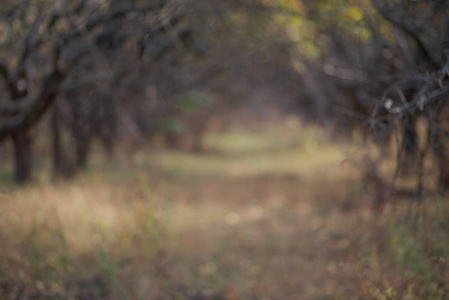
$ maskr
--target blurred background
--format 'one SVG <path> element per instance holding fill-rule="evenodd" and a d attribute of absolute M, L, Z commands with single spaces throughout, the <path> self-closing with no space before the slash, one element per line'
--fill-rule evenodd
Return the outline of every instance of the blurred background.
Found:
<path fill-rule="evenodd" d="M 1 0 L 0 19 L 0 299 L 410 299 L 449 299 L 449 206 L 446 199 L 449 188 L 448 116 L 449 72 L 449 3 L 444 0 L 318 0 Z"/>

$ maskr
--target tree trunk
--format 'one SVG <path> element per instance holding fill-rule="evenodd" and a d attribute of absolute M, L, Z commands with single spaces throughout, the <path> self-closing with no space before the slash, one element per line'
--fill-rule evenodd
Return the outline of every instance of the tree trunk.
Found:
<path fill-rule="evenodd" d="M 62 165 L 62 149 L 60 133 L 58 115 L 56 104 L 52 108 L 51 120 L 50 124 L 51 128 L 52 138 L 52 148 L 53 176 L 58 177 L 63 174 Z"/>
<path fill-rule="evenodd" d="M 13 143 L 14 149 L 14 181 L 21 184 L 25 183 L 31 179 L 32 161 L 32 142 L 29 130 L 22 130 L 11 135 Z"/>
<path fill-rule="evenodd" d="M 92 135 L 92 130 L 91 113 L 92 107 L 89 98 L 85 99 L 77 97 L 72 99 L 71 111 L 73 118 L 73 122 L 71 125 L 71 132 L 75 147 L 74 152 L 74 170 L 84 170 L 87 166 L 89 153 Z"/>
<path fill-rule="evenodd" d="M 405 176 L 411 175 L 416 169 L 417 162 L 418 156 L 418 135 L 416 129 L 416 121 L 414 117 L 408 117 L 407 121 L 403 125 L 404 134 L 403 147 L 403 157 L 401 169 L 401 173 Z"/>
<path fill-rule="evenodd" d="M 56 102 L 52 109 L 51 120 L 50 124 L 50 128 L 52 136 L 52 153 L 53 171 L 53 175 L 55 178 L 59 177 L 68 178 L 73 176 L 73 169 L 71 166 L 63 147 L 61 136 L 61 129 L 59 108 Z"/>
<path fill-rule="evenodd" d="M 449 190 L 449 166 L 447 161 L 446 164 L 444 168 L 440 166 L 440 172 L 438 186 L 438 191 L 440 194 L 444 194 L 448 192 Z"/>
<path fill-rule="evenodd" d="M 85 139 L 79 136 L 75 138 L 76 148 L 76 168 L 80 170 L 82 170 L 86 169 L 88 161 L 89 152 L 90 144 L 90 136 L 86 136 Z"/>
<path fill-rule="evenodd" d="M 321 82 L 316 78 L 320 78 L 318 76 L 314 76 L 314 72 L 309 72 L 310 74 L 303 76 L 304 84 L 307 93 L 311 99 L 314 99 L 313 104 L 314 105 L 313 110 L 315 116 L 318 121 L 319 122 L 327 125 L 329 118 L 328 112 L 330 100 L 329 100 L 325 90 L 317 83 Z"/>
<path fill-rule="evenodd" d="M 449 159 L 447 151 L 447 148 L 443 145 L 441 141 L 437 141 L 437 145 L 433 148 L 434 150 L 434 154 L 436 158 L 436 162 L 438 163 L 439 172 L 438 183 L 438 191 L 440 194 L 444 194 L 448 192 L 449 190 Z"/>

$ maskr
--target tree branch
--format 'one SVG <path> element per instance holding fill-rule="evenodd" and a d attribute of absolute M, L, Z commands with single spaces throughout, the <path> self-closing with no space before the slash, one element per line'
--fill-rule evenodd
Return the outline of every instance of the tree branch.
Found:
<path fill-rule="evenodd" d="M 425 59 L 433 68 L 437 69 L 441 68 L 441 64 L 432 55 L 427 48 L 423 41 L 414 31 L 409 28 L 404 24 L 397 20 L 387 13 L 383 6 L 385 6 L 378 0 L 372 0 L 373 5 L 378 11 L 383 18 L 394 26 L 402 31 L 407 35 L 414 40 L 418 48 Z"/>
<path fill-rule="evenodd" d="M 33 125 L 39 120 L 54 101 L 59 91 L 59 89 L 67 74 L 62 72 L 58 69 L 54 69 L 43 81 L 41 92 L 39 94 L 35 99 L 29 100 L 24 104 L 27 109 L 19 112 L 12 118 L 3 122 L 0 126 L 0 141 L 12 134 L 20 130 L 26 129 Z"/>
<path fill-rule="evenodd" d="M 75 39 L 82 36 L 83 32 L 89 32 L 102 25 L 106 23 L 123 17 L 132 12 L 137 12 L 141 13 L 159 9 L 165 5 L 161 2 L 155 4 L 142 7 L 128 6 L 118 10 L 110 12 L 105 13 L 98 16 L 87 21 L 85 25 L 81 28 L 72 31 L 68 33 L 63 35 L 59 39 L 59 43 L 66 44 Z"/>

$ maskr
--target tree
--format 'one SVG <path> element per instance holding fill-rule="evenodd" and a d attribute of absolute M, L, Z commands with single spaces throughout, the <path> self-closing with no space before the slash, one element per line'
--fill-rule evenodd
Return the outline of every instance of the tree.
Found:
<path fill-rule="evenodd" d="M 172 26 L 181 19 L 179 12 L 179 6 L 168 1 L 109 1 L 102 3 L 83 1 L 71 1 L 57 2 L 41 0 L 33 1 L 6 1 L 0 12 L 0 25 L 5 28 L 0 55 L 0 73 L 3 78 L 4 86 L 0 104 L 0 141 L 10 137 L 14 146 L 15 176 L 16 182 L 25 182 L 30 178 L 32 165 L 32 129 L 50 108 L 61 93 L 91 84 L 99 79 L 95 69 L 98 65 L 92 64 L 99 54 L 114 53 L 114 59 L 121 55 L 120 64 L 108 65 L 110 70 L 106 77 L 115 78 L 122 76 L 129 67 L 128 56 L 154 59 L 176 44 L 175 39 L 179 39 L 189 31 L 186 27 L 176 29 L 169 37 L 155 43 L 158 33 L 166 30 L 167 26 Z M 58 108 L 53 112 L 54 132 L 54 151 L 58 152 Z M 89 72 L 94 75 L 87 78 L 81 74 L 90 68 Z M 61 159 L 55 153 L 55 163 Z M 82 66 L 91 63 L 84 71 Z M 131 53 L 136 48 L 139 53 Z"/>
<path fill-rule="evenodd" d="M 271 9 L 258 0 L 232 1 L 209 1 L 197 0 L 188 2 L 161 0 L 104 1 L 66 0 L 57 2 L 45 0 L 6 1 L 0 12 L 0 25 L 3 29 L 0 53 L 0 71 L 4 84 L 0 92 L 0 141 L 10 139 L 15 149 L 15 177 L 17 182 L 26 182 L 31 176 L 33 139 L 39 121 L 49 112 L 54 175 L 68 177 L 87 165 L 92 139 L 99 139 L 108 151 L 112 152 L 114 141 L 127 128 L 137 136 L 143 136 L 143 123 L 157 123 L 156 119 L 164 119 L 163 113 L 174 114 L 173 106 L 180 104 L 187 94 L 210 94 L 230 95 L 237 90 L 235 82 L 258 89 L 268 82 L 290 82 L 291 69 L 288 65 L 289 48 L 274 19 Z M 242 97 L 232 96 L 228 104 L 236 104 Z M 154 111 L 149 110 L 155 102 L 159 103 Z M 154 87 L 155 93 L 149 93 L 149 87 Z M 152 112 L 142 117 L 144 111 Z"/>
<path fill-rule="evenodd" d="M 449 18 L 447 14 L 449 2 L 443 0 L 431 1 L 388 1 L 384 0 L 332 1 L 316 1 L 298 0 L 289 2 L 281 1 L 271 1 L 271 8 L 278 14 L 276 19 L 292 42 L 292 63 L 301 75 L 301 85 L 306 92 L 300 103 L 302 109 L 323 124 L 331 124 L 343 131 L 354 128 L 372 128 L 376 140 L 386 142 L 393 136 L 398 140 L 398 162 L 395 176 L 415 174 L 417 178 L 417 198 L 422 198 L 425 158 L 432 153 L 439 169 L 438 184 L 440 192 L 449 190 L 449 170 L 447 142 L 448 131 L 446 102 L 448 90 L 447 86 L 448 58 L 449 49 L 447 41 Z M 376 166 L 373 171 L 368 170 L 367 178 L 374 178 L 381 190 L 390 185 L 378 172 Z M 417 124 L 425 124 L 426 129 L 424 135 Z M 386 199 L 383 195 L 377 199 Z"/>
<path fill-rule="evenodd" d="M 390 86 L 383 94 L 383 102 L 378 104 L 387 108 L 389 113 L 388 125 L 377 128 L 378 135 L 382 137 L 392 133 L 398 125 L 412 130 L 402 130 L 403 147 L 399 150 L 405 152 L 410 145 L 410 140 L 416 139 L 411 145 L 418 157 L 416 169 L 417 180 L 417 196 L 420 200 L 423 192 L 424 162 L 429 153 L 433 153 L 439 169 L 438 188 L 441 193 L 449 190 L 449 161 L 447 145 L 448 124 L 447 119 L 447 101 L 449 92 L 448 81 L 449 59 L 449 49 L 447 40 L 449 17 L 447 13 L 449 5 L 446 1 L 399 1 L 392 3 L 385 1 L 373 0 L 373 4 L 381 16 L 397 31 L 403 55 L 402 59 L 408 66 L 407 72 L 395 76 Z M 425 120 L 426 126 L 426 133 L 420 136 L 416 132 L 414 123 L 419 119 Z M 420 144 L 418 138 L 422 140 Z"/>

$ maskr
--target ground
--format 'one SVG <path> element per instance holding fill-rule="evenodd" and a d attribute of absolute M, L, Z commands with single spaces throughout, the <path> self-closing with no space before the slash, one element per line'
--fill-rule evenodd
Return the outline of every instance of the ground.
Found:
<path fill-rule="evenodd" d="M 113 161 L 105 160 L 99 153 L 89 170 L 73 181 L 51 183 L 44 175 L 38 176 L 35 183 L 25 187 L 13 187 L 5 181 L 1 186 L 0 205 L 0 299 L 332 299 L 448 299 L 448 256 L 447 234 L 449 227 L 442 212 L 446 206 L 435 201 L 435 226 L 440 226 L 425 249 L 419 245 L 421 229 L 415 235 L 407 224 L 392 218 L 392 212 L 386 211 L 380 216 L 372 211 L 370 190 L 360 179 L 360 170 L 354 160 L 365 148 L 336 141 L 317 128 L 303 126 L 295 119 L 290 118 L 258 129 L 235 129 L 208 134 L 205 141 L 206 152 L 202 154 L 151 148 L 130 152 L 121 151 Z"/>

